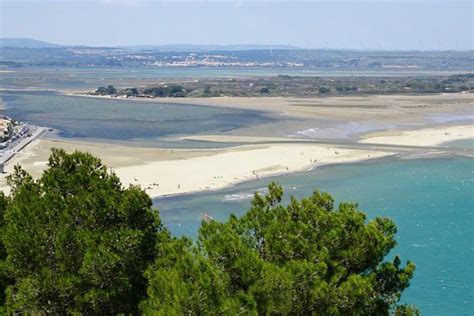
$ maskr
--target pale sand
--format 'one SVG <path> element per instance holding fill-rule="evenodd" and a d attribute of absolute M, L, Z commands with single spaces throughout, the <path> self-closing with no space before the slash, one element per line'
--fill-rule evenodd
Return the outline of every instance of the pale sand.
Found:
<path fill-rule="evenodd" d="M 447 126 L 406 131 L 391 131 L 368 134 L 360 141 L 361 143 L 374 144 L 400 145 L 403 146 L 412 146 L 429 147 L 442 145 L 443 143 L 457 140 L 470 139 L 474 139 L 474 125 L 463 125 L 459 126 Z"/>
<path fill-rule="evenodd" d="M 230 186 L 241 182 L 269 176 L 306 170 L 327 164 L 353 162 L 387 156 L 394 153 L 380 151 L 345 149 L 309 144 L 289 144 L 249 145 L 217 150 L 179 150 L 125 147 L 100 144 L 44 140 L 37 140 L 18 155 L 6 167 L 7 174 L 11 172 L 14 164 L 18 163 L 35 177 L 40 176 L 42 171 L 47 167 L 47 159 L 51 147 L 60 147 L 68 151 L 77 150 L 87 151 L 99 157 L 118 175 L 125 186 L 136 184 L 145 189 L 150 196 L 157 197 L 166 195 L 181 194 L 207 190 L 214 190 Z M 4 174 L 0 178 L 0 187 L 8 193 Z"/>
<path fill-rule="evenodd" d="M 68 152 L 77 150 L 90 153 L 100 158 L 105 165 L 116 168 L 121 167 L 142 165 L 154 161 L 177 159 L 185 159 L 200 156 L 217 154 L 220 151 L 211 149 L 199 150 L 166 149 L 133 147 L 94 143 L 65 140 L 37 139 L 15 155 L 5 166 L 5 173 L 0 175 L 0 189 L 6 191 L 6 181 L 5 177 L 13 171 L 14 165 L 19 164 L 34 177 L 39 177 L 47 165 L 48 158 L 51 152 L 51 148 L 62 148 Z"/>
<path fill-rule="evenodd" d="M 125 185 L 132 184 L 140 184 L 146 188 L 147 193 L 154 197 L 168 195 L 187 193 L 200 191 L 221 189 L 241 182 L 275 175 L 307 170 L 321 165 L 339 163 L 346 163 L 387 156 L 394 153 L 387 152 L 363 150 L 343 149 L 319 145 L 301 144 L 276 144 L 266 146 L 262 148 L 254 145 L 237 147 L 215 155 L 191 158 L 183 160 L 172 160 L 151 162 L 144 165 L 116 168 L 114 170 Z"/>

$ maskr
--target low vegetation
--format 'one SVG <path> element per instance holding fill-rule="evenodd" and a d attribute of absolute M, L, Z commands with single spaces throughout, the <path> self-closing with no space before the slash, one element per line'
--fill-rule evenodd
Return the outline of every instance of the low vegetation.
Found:
<path fill-rule="evenodd" d="M 118 178 L 95 157 L 79 152 L 68 154 L 61 150 L 53 150 L 47 170 L 36 180 L 18 166 L 9 178 L 11 196 L 0 195 L 0 287 L 2 312 L 39 315 L 56 314 L 110 315 L 115 314 L 184 315 L 418 315 L 415 307 L 397 304 L 414 273 L 414 264 L 409 262 L 403 267 L 398 256 L 388 261 L 386 256 L 395 246 L 396 226 L 390 219 L 376 218 L 369 221 L 354 203 L 342 203 L 336 207 L 330 194 L 315 191 L 311 196 L 298 200 L 292 198 L 288 205 L 282 204 L 283 192 L 281 186 L 272 182 L 267 195 L 256 194 L 247 213 L 241 217 L 232 216 L 225 222 L 203 221 L 197 240 L 172 237 L 166 228 L 161 225 L 158 212 L 152 209 L 151 199 L 138 187 L 123 188 Z"/>
<path fill-rule="evenodd" d="M 228 79 L 202 79 L 194 81 L 184 82 L 163 83 L 158 85 L 141 88 L 130 88 L 118 89 L 112 86 L 98 88 L 90 94 L 135 97 L 210 97 L 225 96 L 246 97 L 269 96 L 309 97 L 328 96 L 362 95 L 385 94 L 418 94 L 441 93 L 474 92 L 474 74 L 461 74 L 448 76 L 407 77 L 297 77 L 282 75 L 273 77 Z"/>

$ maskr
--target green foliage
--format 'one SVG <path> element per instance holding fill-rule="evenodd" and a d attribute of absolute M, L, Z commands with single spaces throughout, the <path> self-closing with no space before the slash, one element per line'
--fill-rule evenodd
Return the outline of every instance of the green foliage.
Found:
<path fill-rule="evenodd" d="M 10 279 L 7 272 L 5 268 L 5 260 L 7 255 L 6 250 L 3 243 L 0 238 L 0 315 L 6 313 L 5 306 L 5 294 L 6 288 L 10 282 Z M 7 208 L 8 204 L 8 199 L 3 192 L 0 192 L 0 235 L 3 234 L 4 220 L 4 214 Z"/>
<path fill-rule="evenodd" d="M 99 87 L 93 94 L 138 96 L 136 97 L 205 97 L 232 96 L 238 97 L 255 96 L 318 97 L 329 95 L 366 95 L 448 93 L 468 92 L 474 90 L 474 78 L 470 73 L 445 76 L 431 76 L 401 77 L 397 76 L 383 77 L 378 76 L 368 77 L 337 76 L 333 77 L 294 76 L 280 75 L 276 76 L 258 77 L 234 78 L 226 80 L 219 78 L 202 78 L 192 81 L 186 80 L 176 81 L 172 84 L 164 84 L 139 88 L 127 88 L 116 91 L 107 87 Z"/>
<path fill-rule="evenodd" d="M 283 192 L 281 186 L 272 183 L 266 196 L 256 194 L 249 211 L 241 218 L 232 216 L 224 223 L 214 221 L 204 222 L 199 232 L 198 245 L 194 247 L 186 240 L 175 241 L 171 248 L 161 251 L 162 254 L 171 253 L 171 258 L 157 260 L 147 274 L 150 284 L 148 291 L 149 298 L 142 306 L 144 313 L 180 314 L 199 315 L 205 310 L 213 314 L 226 313 L 224 307 L 232 306 L 231 313 L 243 312 L 248 314 L 337 315 L 416 315 L 416 308 L 396 305 L 403 290 L 409 286 L 415 267 L 410 261 L 405 267 L 400 267 L 400 260 L 397 256 L 392 262 L 383 262 L 384 258 L 396 244 L 394 240 L 396 228 L 392 220 L 379 218 L 366 222 L 366 216 L 358 210 L 356 204 L 343 203 L 336 209 L 331 195 L 316 191 L 310 196 L 299 201 L 293 198 L 287 206 L 282 205 Z"/>
<path fill-rule="evenodd" d="M 127 96 L 135 96 L 139 94 L 139 92 L 137 88 L 127 88 L 120 92 Z"/>
<path fill-rule="evenodd" d="M 98 87 L 95 92 L 96 94 L 103 95 L 113 95 L 117 93 L 117 89 L 111 85 L 110 85 L 106 87 Z"/>
<path fill-rule="evenodd" d="M 420 312 L 419 311 L 416 307 L 408 305 L 400 305 L 398 306 L 397 306 L 393 314 L 395 316 L 420 316 Z"/>
<path fill-rule="evenodd" d="M 187 315 L 191 314 L 202 315 L 235 315 L 239 313 L 241 304 L 239 296 L 231 296 L 228 290 L 230 285 L 228 277 L 211 261 L 198 252 L 190 240 L 184 238 L 180 239 L 173 239 L 166 243 L 160 243 L 159 248 L 160 255 L 155 262 L 148 270 L 146 275 L 149 279 L 148 294 L 148 299 L 142 303 L 141 308 L 145 315 Z"/>
<path fill-rule="evenodd" d="M 259 94 L 268 94 L 270 93 L 270 89 L 267 87 L 262 87 L 259 92 L 261 93 Z"/>
<path fill-rule="evenodd" d="M 327 93 L 331 91 L 329 88 L 325 87 L 321 87 L 318 89 L 319 93 L 323 94 Z"/>
<path fill-rule="evenodd" d="M 187 95 L 187 91 L 183 86 L 179 85 L 170 85 L 172 86 L 156 87 L 147 88 L 143 90 L 143 94 L 155 97 L 184 97 Z"/>
<path fill-rule="evenodd" d="M 211 95 L 211 86 L 209 85 L 207 85 L 204 87 L 203 94 L 207 95 Z"/>
<path fill-rule="evenodd" d="M 4 214 L 5 223 L 2 229 L 2 238 L 7 254 L 6 267 L 14 282 L 7 290 L 7 305 L 11 312 L 51 314 L 68 314 L 72 313 L 97 314 L 137 313 L 138 303 L 146 294 L 146 280 L 142 274 L 156 255 L 156 245 L 160 238 L 166 237 L 167 233 L 162 228 L 156 213 L 151 209 L 152 201 L 139 187 L 122 188 L 118 178 L 102 165 L 99 159 L 87 154 L 76 152 L 69 155 L 62 150 L 53 150 L 49 163 L 49 167 L 37 181 L 18 166 L 9 178 L 11 189 L 11 200 Z"/>

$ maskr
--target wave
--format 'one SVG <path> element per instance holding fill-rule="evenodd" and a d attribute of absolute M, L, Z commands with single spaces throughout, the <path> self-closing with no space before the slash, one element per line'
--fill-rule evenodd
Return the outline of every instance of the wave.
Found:
<path fill-rule="evenodd" d="M 223 200 L 224 202 L 235 201 L 248 200 L 253 198 L 255 193 L 256 192 L 260 194 L 267 194 L 268 192 L 268 188 L 264 187 L 262 188 L 258 188 L 257 190 L 253 191 L 242 192 L 231 194 L 225 195 Z"/>
<path fill-rule="evenodd" d="M 336 139 L 345 138 L 352 135 L 365 133 L 367 132 L 385 129 L 395 128 L 396 126 L 392 124 L 387 124 L 372 122 L 350 122 L 338 124 L 332 127 L 311 128 L 305 130 L 297 131 L 295 136 L 301 136 L 311 138 L 323 138 Z"/>

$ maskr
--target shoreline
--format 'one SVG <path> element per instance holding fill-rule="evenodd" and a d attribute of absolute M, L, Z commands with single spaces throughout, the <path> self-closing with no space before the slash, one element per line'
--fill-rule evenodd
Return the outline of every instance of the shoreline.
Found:
<path fill-rule="evenodd" d="M 335 163 L 327 163 L 307 170 L 303 170 L 266 176 L 258 180 L 268 180 L 282 176 L 297 175 L 304 174 L 304 173 L 318 170 L 322 170 L 336 166 L 353 165 L 359 165 L 377 163 L 382 163 L 386 161 L 409 160 L 425 160 L 449 158 L 462 157 L 474 158 L 474 156 L 467 156 L 462 154 L 441 151 L 422 154 L 412 154 L 394 153 L 390 155 L 380 157 L 349 162 Z M 255 181 L 254 179 L 253 179 L 243 181 L 221 188 L 214 189 L 206 191 L 197 191 L 186 193 L 181 193 L 152 197 L 153 202 L 163 199 L 174 198 L 182 196 L 194 196 L 205 195 L 211 193 L 215 193 L 220 191 L 231 190 L 237 186 Z"/>
<path fill-rule="evenodd" d="M 341 165 L 350 165 L 367 164 L 381 162 L 390 159 L 396 159 L 400 155 L 397 153 L 394 153 L 384 156 L 367 159 L 363 159 L 355 161 L 347 162 L 342 162 L 338 163 L 330 162 L 305 170 L 294 171 L 287 173 L 282 173 L 265 176 L 257 180 L 259 180 L 268 180 L 282 176 L 296 175 L 317 170 L 321 170 L 326 168 L 330 168 L 334 166 Z M 179 193 L 159 196 L 157 197 L 152 197 L 153 201 L 162 199 L 173 198 L 182 196 L 201 195 L 205 195 L 209 193 L 213 193 L 225 190 L 230 190 L 235 187 L 239 185 L 249 183 L 255 181 L 257 179 L 248 179 L 250 180 L 245 180 L 220 188 L 213 189 L 207 190 L 200 190 L 187 193 Z M 434 156 L 425 159 L 437 158 Z"/>
<path fill-rule="evenodd" d="M 148 193 L 152 199 L 220 190 L 253 180 L 307 171 L 337 164 L 362 163 L 384 158 L 398 156 L 419 159 L 455 154 L 455 150 L 443 146 L 421 147 L 384 147 L 382 143 L 360 143 L 361 147 L 357 148 L 358 143 L 352 143 L 353 147 L 349 148 L 336 144 L 323 144 L 307 142 L 291 142 L 291 139 L 265 143 L 270 140 L 264 137 L 259 141 L 258 137 L 252 137 L 255 142 L 237 146 L 213 149 L 181 149 L 134 147 L 93 143 L 62 139 L 37 139 L 17 154 L 6 166 L 6 171 L 10 173 L 14 164 L 19 163 L 34 177 L 38 177 L 46 167 L 47 158 L 52 147 L 64 148 L 68 152 L 75 150 L 86 151 L 100 158 L 110 169 L 118 175 L 123 186 L 138 185 Z M 418 139 L 428 131 L 438 130 L 439 135 L 450 138 L 442 142 L 457 140 L 459 134 L 454 133 L 444 134 L 446 130 L 463 128 L 470 131 L 472 126 L 446 126 L 440 128 L 413 130 L 408 133 L 388 131 L 385 133 L 396 133 L 401 140 Z M 0 177 L 0 188 L 6 191 L 5 176 Z M 432 144 L 430 137 L 422 137 L 425 144 Z M 222 141 L 222 136 L 217 136 L 216 141 Z M 466 156 L 473 157 L 469 151 Z"/>
<path fill-rule="evenodd" d="M 271 145 L 264 148 L 250 148 L 244 145 L 245 151 L 237 150 L 204 157 L 198 157 L 185 160 L 172 161 L 152 162 L 140 167 L 134 166 L 114 169 L 124 185 L 140 184 L 152 198 L 198 192 L 205 192 L 218 190 L 244 182 L 279 175 L 310 170 L 329 163 L 346 163 L 355 162 L 372 158 L 378 158 L 395 154 L 391 152 L 362 150 L 342 149 L 335 147 L 328 149 L 324 146 L 310 145 Z M 229 169 L 228 166 L 236 161 L 240 161 L 238 168 Z M 310 154 L 321 156 L 317 162 L 313 162 L 312 158 L 308 158 Z M 260 159 L 256 161 L 249 160 L 257 155 Z"/>
<path fill-rule="evenodd" d="M 202 150 L 182 149 L 178 150 L 168 149 L 132 148 L 74 142 L 40 139 L 36 139 L 32 144 L 16 155 L 6 167 L 7 173 L 11 172 L 15 164 L 20 163 L 24 169 L 34 177 L 39 177 L 46 168 L 48 156 L 52 147 L 64 148 L 68 152 L 75 150 L 87 151 L 99 157 L 110 169 L 118 175 L 123 186 L 139 185 L 153 198 L 178 194 L 187 194 L 201 191 L 205 192 L 224 188 L 246 181 L 296 172 L 305 171 L 331 163 L 339 163 L 354 162 L 396 154 L 386 151 L 362 149 L 350 149 L 314 144 L 253 144 L 221 149 L 208 149 Z M 0 187 L 6 192 L 5 174 L 0 177 Z M 125 159 L 130 154 L 130 150 L 136 151 L 133 158 Z"/>
<path fill-rule="evenodd" d="M 358 143 L 361 143 L 371 145 L 389 145 L 412 146 L 428 147 L 437 146 L 441 146 L 445 143 L 460 140 L 474 139 L 474 125 L 443 125 L 438 127 L 434 127 L 416 130 L 391 130 L 366 134 L 362 136 Z"/>

